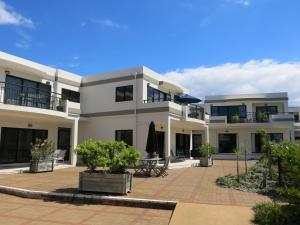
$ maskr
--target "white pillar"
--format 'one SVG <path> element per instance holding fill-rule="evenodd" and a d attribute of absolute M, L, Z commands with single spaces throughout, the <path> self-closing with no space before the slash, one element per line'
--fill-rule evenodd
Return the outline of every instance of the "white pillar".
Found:
<path fill-rule="evenodd" d="M 168 115 L 166 126 L 165 139 L 166 137 L 165 146 L 165 157 L 170 157 L 171 155 L 171 120 L 169 116 Z"/>
<path fill-rule="evenodd" d="M 77 155 L 74 150 L 76 147 L 78 143 L 78 119 L 75 119 L 72 125 L 71 138 L 71 152 L 70 156 L 71 164 L 74 166 L 76 166 L 77 160 Z"/>
<path fill-rule="evenodd" d="M 189 148 L 190 152 L 190 159 L 191 157 L 191 152 L 193 148 L 193 132 L 194 131 L 190 130 L 190 150 Z"/>
<path fill-rule="evenodd" d="M 290 130 L 290 140 L 291 142 L 295 142 L 295 130 L 296 129 L 292 128 Z"/>
<path fill-rule="evenodd" d="M 209 138 L 209 127 L 207 124 L 205 127 L 205 140 L 207 144 L 210 143 Z"/>

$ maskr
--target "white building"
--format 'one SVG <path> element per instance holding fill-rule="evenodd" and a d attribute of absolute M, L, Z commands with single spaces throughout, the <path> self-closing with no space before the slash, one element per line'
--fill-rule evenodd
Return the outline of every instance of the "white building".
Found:
<path fill-rule="evenodd" d="M 294 139 L 295 134 L 300 137 L 300 126 L 294 123 L 294 116 L 299 119 L 299 110 L 289 111 L 287 93 L 280 93 L 230 96 L 207 96 L 204 104 L 183 104 L 179 96 L 189 94 L 187 90 L 144 66 L 84 77 L 61 70 L 42 65 L 28 60 L 0 52 L 0 164 L 29 162 L 30 156 L 30 143 L 34 142 L 35 138 L 47 138 L 52 141 L 58 149 L 66 149 L 69 153 L 66 158 L 72 164 L 76 165 L 76 155 L 73 150 L 78 143 L 90 138 L 104 140 L 125 140 L 128 144 L 136 146 L 145 156 L 145 151 L 149 125 L 151 121 L 155 122 L 159 145 L 159 153 L 161 157 L 180 155 L 188 158 L 197 155 L 197 149 L 201 143 L 209 142 L 215 146 L 218 153 L 222 153 L 224 157 L 232 156 L 231 152 L 234 147 L 240 147 L 241 143 L 248 142 L 253 153 L 258 152 L 255 133 L 258 128 L 265 128 L 270 134 L 273 139 Z M 268 117 L 263 121 L 257 121 L 261 114 Z M 236 120 L 231 120 L 234 115 Z"/>

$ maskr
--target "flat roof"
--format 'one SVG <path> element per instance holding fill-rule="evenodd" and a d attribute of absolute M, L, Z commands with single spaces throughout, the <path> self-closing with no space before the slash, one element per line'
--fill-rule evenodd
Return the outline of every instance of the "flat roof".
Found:
<path fill-rule="evenodd" d="M 226 95 L 219 95 L 209 96 L 205 96 L 205 101 L 206 103 L 217 102 L 231 101 L 248 100 L 288 100 L 288 93 L 286 92 L 277 92 L 275 93 L 264 93 L 246 94 Z"/>

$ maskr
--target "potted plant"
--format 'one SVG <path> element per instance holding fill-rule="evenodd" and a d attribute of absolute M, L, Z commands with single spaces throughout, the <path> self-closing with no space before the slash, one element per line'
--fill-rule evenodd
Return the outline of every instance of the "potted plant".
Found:
<path fill-rule="evenodd" d="M 259 112 L 256 114 L 256 118 L 257 122 L 268 122 L 269 118 L 268 119 L 268 114 L 265 112 Z"/>
<path fill-rule="evenodd" d="M 124 142 L 112 141 L 105 142 L 92 140 L 90 139 L 78 145 L 75 151 L 81 157 L 83 164 L 87 166 L 87 170 L 79 173 L 79 191 L 96 192 L 101 192 L 125 194 L 131 191 L 132 183 L 132 174 L 127 171 L 129 167 L 137 162 L 140 157 L 140 152 L 136 148 L 129 146 Z"/>
<path fill-rule="evenodd" d="M 31 144 L 31 156 L 32 160 L 30 162 L 30 172 L 36 173 L 41 172 L 46 172 L 53 171 L 54 165 L 54 159 L 51 157 L 55 151 L 53 143 L 48 141 L 49 140 L 44 140 L 36 139 L 35 144 Z"/>
<path fill-rule="evenodd" d="M 60 99 L 59 100 L 58 105 L 56 107 L 57 111 L 63 112 L 64 111 L 65 101 L 66 100 Z"/>
<path fill-rule="evenodd" d="M 202 144 L 200 147 L 200 166 L 202 166 L 207 167 L 212 166 L 213 163 L 212 154 L 214 154 L 214 147 L 212 145 L 208 144 Z"/>
<path fill-rule="evenodd" d="M 236 114 L 236 115 L 231 116 L 231 121 L 232 123 L 236 123 L 240 122 L 240 118 L 239 115 Z"/>

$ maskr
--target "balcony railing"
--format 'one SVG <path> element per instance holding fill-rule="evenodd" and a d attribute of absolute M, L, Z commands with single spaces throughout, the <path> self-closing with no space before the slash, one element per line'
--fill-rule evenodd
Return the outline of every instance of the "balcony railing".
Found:
<path fill-rule="evenodd" d="M 22 106 L 39 108 L 65 112 L 65 100 L 62 99 L 58 93 L 50 92 L 46 91 L 36 88 L 24 86 L 19 85 L 10 83 L 0 82 L 0 103 Z"/>
<path fill-rule="evenodd" d="M 239 115 L 227 116 L 210 116 L 208 120 L 212 123 L 259 123 L 278 122 L 290 122 L 294 121 L 293 115 L 289 113 L 285 112 L 276 113 L 268 114 L 270 113 L 254 112 L 250 112 L 246 114 L 246 117 L 238 116 Z"/>
<path fill-rule="evenodd" d="M 194 104 L 190 104 L 189 106 L 189 110 L 188 117 L 191 118 L 197 119 L 204 120 L 204 110 L 203 108 L 199 106 Z"/>

